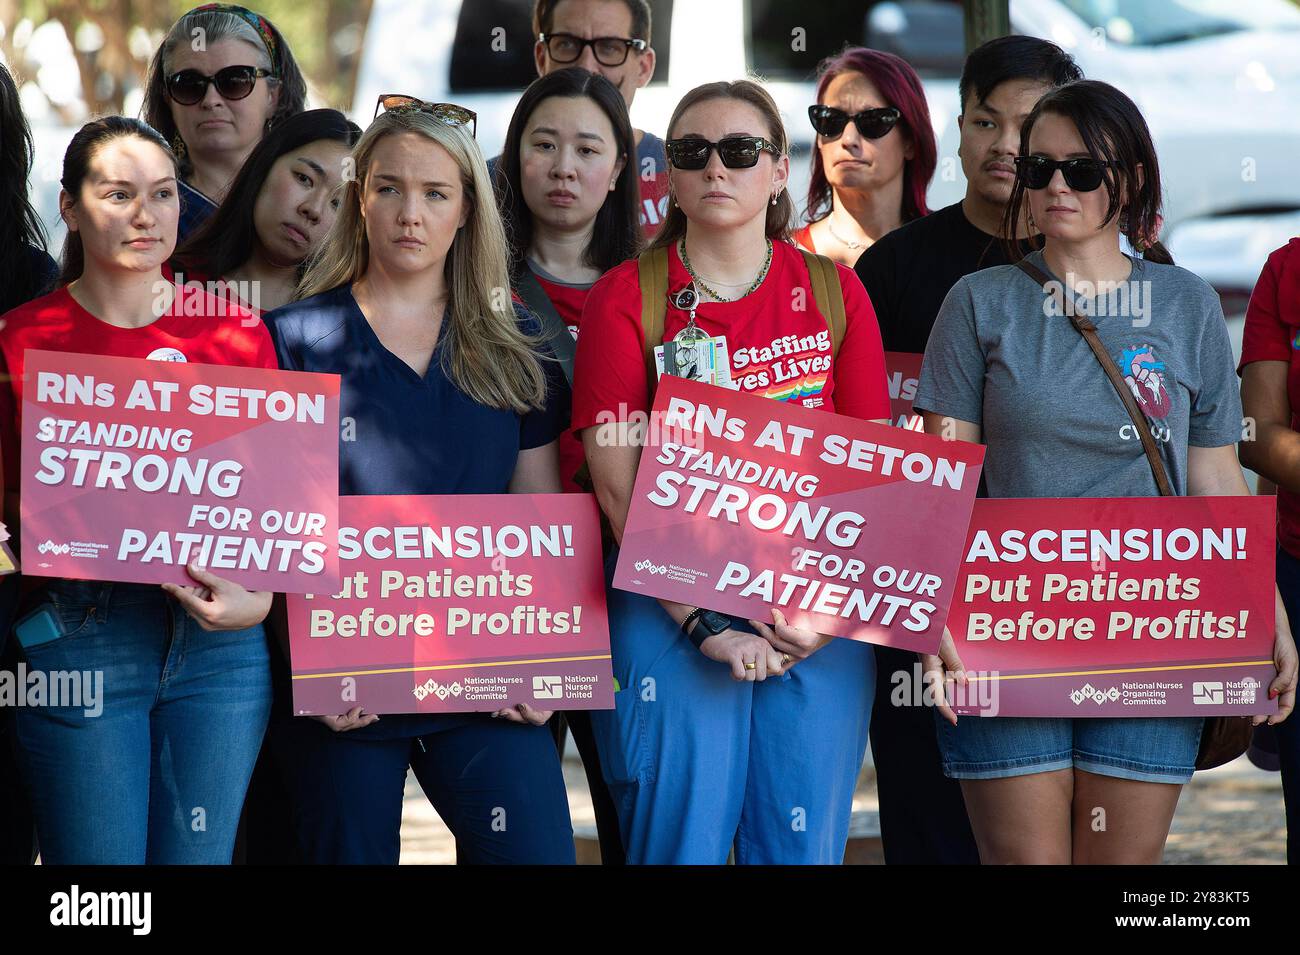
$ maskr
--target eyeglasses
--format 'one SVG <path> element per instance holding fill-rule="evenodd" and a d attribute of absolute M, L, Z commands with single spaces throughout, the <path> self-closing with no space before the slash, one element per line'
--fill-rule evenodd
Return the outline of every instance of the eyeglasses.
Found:
<path fill-rule="evenodd" d="M 167 77 L 164 84 L 171 100 L 181 105 L 195 105 L 205 97 L 209 84 L 214 85 L 221 97 L 227 100 L 238 100 L 248 97 L 252 92 L 259 77 L 275 77 L 275 72 L 258 67 L 242 65 L 234 65 L 219 69 L 215 75 L 207 75 L 195 69 L 182 70 Z"/>
<path fill-rule="evenodd" d="M 374 118 L 382 112 L 417 111 L 429 114 L 445 124 L 455 126 L 471 125 L 471 135 L 476 137 L 476 113 L 464 107 L 449 103 L 433 103 L 403 94 L 382 94 L 378 97 Z"/>
<path fill-rule="evenodd" d="M 638 53 L 643 52 L 648 48 L 647 41 L 640 39 L 613 37 L 600 37 L 588 39 L 565 33 L 539 34 L 539 40 L 544 44 L 551 59 L 557 63 L 566 64 L 576 62 L 581 56 L 586 47 L 590 46 L 598 63 L 605 66 L 613 67 L 623 65 L 626 61 L 630 50 L 635 49 Z"/>
<path fill-rule="evenodd" d="M 1057 169 L 1062 171 L 1065 182 L 1070 189 L 1082 192 L 1089 192 L 1097 189 L 1103 181 L 1105 168 L 1115 167 L 1116 163 L 1088 158 L 1078 158 L 1058 161 L 1035 155 L 1015 157 L 1014 161 L 1018 176 L 1029 190 L 1038 190 L 1048 187 Z"/>
<path fill-rule="evenodd" d="M 817 133 L 829 141 L 834 141 L 841 136 L 849 121 L 852 121 L 860 134 L 867 139 L 879 139 L 886 135 L 894 128 L 901 118 L 901 113 L 897 107 L 885 107 L 869 109 L 850 116 L 844 111 L 834 107 L 822 105 L 813 105 L 808 108 L 808 114 L 813 127 Z"/>
<path fill-rule="evenodd" d="M 723 165 L 728 169 L 751 168 L 757 164 L 760 154 L 766 151 L 779 158 L 781 150 L 774 144 L 761 137 L 726 137 L 715 143 L 699 138 L 692 138 L 669 140 L 664 143 L 668 161 L 677 169 L 692 171 L 702 170 L 707 166 L 711 151 L 716 148 Z"/>

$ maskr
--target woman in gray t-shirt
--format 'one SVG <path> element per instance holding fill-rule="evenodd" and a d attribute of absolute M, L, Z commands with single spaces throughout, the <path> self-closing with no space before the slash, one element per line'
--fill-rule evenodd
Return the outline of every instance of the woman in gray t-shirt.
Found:
<path fill-rule="evenodd" d="M 1232 352 L 1218 298 L 1205 281 L 1177 267 L 1157 240 L 1161 191 L 1156 157 L 1147 126 L 1129 97 L 1098 81 L 1078 81 L 1049 92 L 1025 121 L 1005 232 L 1025 214 L 1045 243 L 1027 262 L 1048 273 L 1092 320 L 1149 425 L 1174 490 L 1179 495 L 1249 494 L 1234 451 L 1243 425 Z M 1159 492 L 1135 426 L 1089 347 L 1037 282 L 1014 265 L 969 274 L 945 298 L 927 348 L 914 407 L 924 411 L 927 431 L 986 444 L 985 478 L 989 497 L 1152 497 Z M 937 723 L 945 773 L 960 780 L 983 863 L 1158 863 L 1180 793 L 1193 771 L 1204 721 L 1193 718 L 957 718 L 943 705 Z M 1293 704 L 1297 657 L 1280 600 L 1274 654 L 1279 673 L 1269 692 L 1281 702 L 1272 724 L 1285 718 Z M 949 635 L 939 657 L 926 657 L 926 670 L 963 669 Z M 1107 827 L 1094 832 L 1091 809 L 1107 809 Z M 1144 257 L 1136 260 L 1121 251 L 1120 232 Z"/>

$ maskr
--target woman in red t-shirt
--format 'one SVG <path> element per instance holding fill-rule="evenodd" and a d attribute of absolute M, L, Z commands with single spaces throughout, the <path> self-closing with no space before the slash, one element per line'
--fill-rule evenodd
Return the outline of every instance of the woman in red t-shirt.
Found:
<path fill-rule="evenodd" d="M 1255 287 L 1247 310 L 1239 372 L 1242 378 L 1242 398 L 1244 417 L 1255 424 L 1254 438 L 1239 443 L 1240 462 L 1276 485 L 1278 510 L 1276 582 L 1293 627 L 1300 621 L 1300 434 L 1298 430 L 1300 406 L 1300 237 L 1271 253 Z M 1271 727 L 1277 738 L 1288 824 L 1288 862 L 1300 864 L 1300 725 L 1293 718 Z M 1263 726 L 1256 733 L 1270 731 Z"/>
<path fill-rule="evenodd" d="M 600 275 L 634 255 L 640 246 L 636 145 L 625 102 L 616 87 L 604 77 L 577 67 L 554 71 L 533 82 L 523 93 L 512 117 L 493 179 L 510 248 L 512 282 L 518 295 L 538 317 L 548 343 L 572 382 L 572 363 L 583 309 L 589 292 Z M 615 807 L 604 783 L 588 710 L 561 713 L 549 723 L 562 754 L 567 727 L 571 729 L 588 778 L 604 864 L 618 864 L 623 858 Z M 558 440 L 561 483 L 566 492 L 583 491 L 575 479 L 584 462 L 582 444 L 567 430 Z"/>
<path fill-rule="evenodd" d="M 241 168 L 218 210 L 178 247 L 172 261 L 178 282 L 221 280 L 208 289 L 261 315 L 293 301 L 307 259 L 319 247 L 335 218 L 346 159 L 361 130 L 336 109 L 317 109 L 294 115 L 265 135 Z"/>
<path fill-rule="evenodd" d="M 936 166 L 937 148 L 923 86 L 913 67 L 892 53 L 852 46 L 826 61 L 820 66 L 815 105 L 809 107 L 809 116 L 816 134 L 806 212 L 809 223 L 794 234 L 795 243 L 851 267 L 864 250 L 887 233 L 928 213 L 925 195 Z"/>
<path fill-rule="evenodd" d="M 874 684 L 874 656 L 869 645 L 794 629 L 774 610 L 772 623 L 743 621 L 626 591 L 609 591 L 614 674 L 621 686 L 614 711 L 593 711 L 592 719 L 607 780 L 615 797 L 629 862 L 723 864 L 733 847 L 737 863 L 840 862 L 845 848 L 854 789 L 865 750 Z M 693 284 L 701 299 L 693 320 L 706 335 L 725 337 L 729 368 L 714 371 L 739 390 L 877 421 L 888 418 L 889 404 L 880 336 L 870 302 L 852 270 L 837 267 L 848 320 L 841 347 L 835 352 L 826 321 L 814 304 L 805 259 L 787 240 L 792 208 L 787 192 L 787 139 L 775 104 L 760 85 L 741 81 L 703 85 L 686 95 L 673 114 L 668 145 L 673 206 L 653 246 L 667 250 L 669 291 Z M 621 539 L 640 453 L 630 437 L 631 423 L 649 411 L 652 398 L 643 353 L 638 263 L 628 261 L 598 280 L 586 303 L 575 368 L 573 427 L 582 437 L 596 493 L 617 539 Z M 662 341 L 669 341 L 687 326 L 689 314 L 669 304 Z"/>
<path fill-rule="evenodd" d="M 523 93 L 509 124 L 503 149 L 494 171 L 494 184 L 510 244 L 512 280 L 517 294 L 539 318 L 550 345 L 572 381 L 572 362 L 582 311 L 592 285 L 605 272 L 636 254 L 640 244 L 635 143 L 625 103 L 616 87 L 600 75 L 575 67 L 550 73 L 533 82 Z M 574 478 L 583 463 L 582 447 L 574 436 L 568 432 L 560 438 L 560 474 L 565 491 L 581 491 Z"/>
<path fill-rule="evenodd" d="M 236 823 L 268 717 L 270 698 L 267 646 L 261 624 L 271 606 L 271 593 L 252 593 L 191 563 L 194 586 L 128 584 L 49 578 L 28 594 L 14 633 L 30 671 L 83 674 L 80 698 L 17 710 L 18 751 L 31 792 L 43 862 L 54 864 L 229 863 Z M 16 528 L 24 352 L 31 349 L 272 368 L 278 366 L 269 334 L 256 318 L 198 290 L 174 286 L 162 270 L 175 245 L 179 211 L 175 160 L 163 137 L 139 120 L 108 116 L 85 125 L 72 139 L 64 159 L 60 211 L 69 230 L 59 290 L 8 312 L 0 322 L 0 357 L 8 383 L 0 412 L 10 526 Z"/>

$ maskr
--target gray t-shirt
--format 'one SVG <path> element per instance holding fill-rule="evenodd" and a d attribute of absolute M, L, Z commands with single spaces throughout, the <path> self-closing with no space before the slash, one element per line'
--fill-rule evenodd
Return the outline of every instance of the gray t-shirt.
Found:
<path fill-rule="evenodd" d="M 1159 491 L 1126 408 L 1082 336 L 1055 305 L 1047 315 L 1043 288 L 1015 266 L 997 266 L 962 277 L 945 298 L 927 346 L 914 407 L 980 425 L 987 452 L 984 470 L 989 497 L 1095 497 L 1156 496 Z M 1176 494 L 1187 494 L 1187 446 L 1216 447 L 1237 443 L 1242 430 L 1242 412 L 1231 347 L 1218 296 L 1206 282 L 1184 269 L 1134 258 L 1129 283 L 1098 297 L 1075 296 L 1080 311 L 1086 311 L 1097 326 L 1099 338 L 1125 377 L 1149 423 Z M 1027 260 L 1051 275 L 1039 251 Z"/>

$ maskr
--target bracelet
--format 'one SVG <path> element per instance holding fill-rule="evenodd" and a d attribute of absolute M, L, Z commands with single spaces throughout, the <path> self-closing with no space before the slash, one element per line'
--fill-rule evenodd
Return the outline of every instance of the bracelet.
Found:
<path fill-rule="evenodd" d="M 681 625 L 681 630 L 698 650 L 704 641 L 703 639 L 696 639 L 693 635 L 693 626 L 700 616 L 704 613 L 706 608 L 698 607 L 687 616 Z"/>

